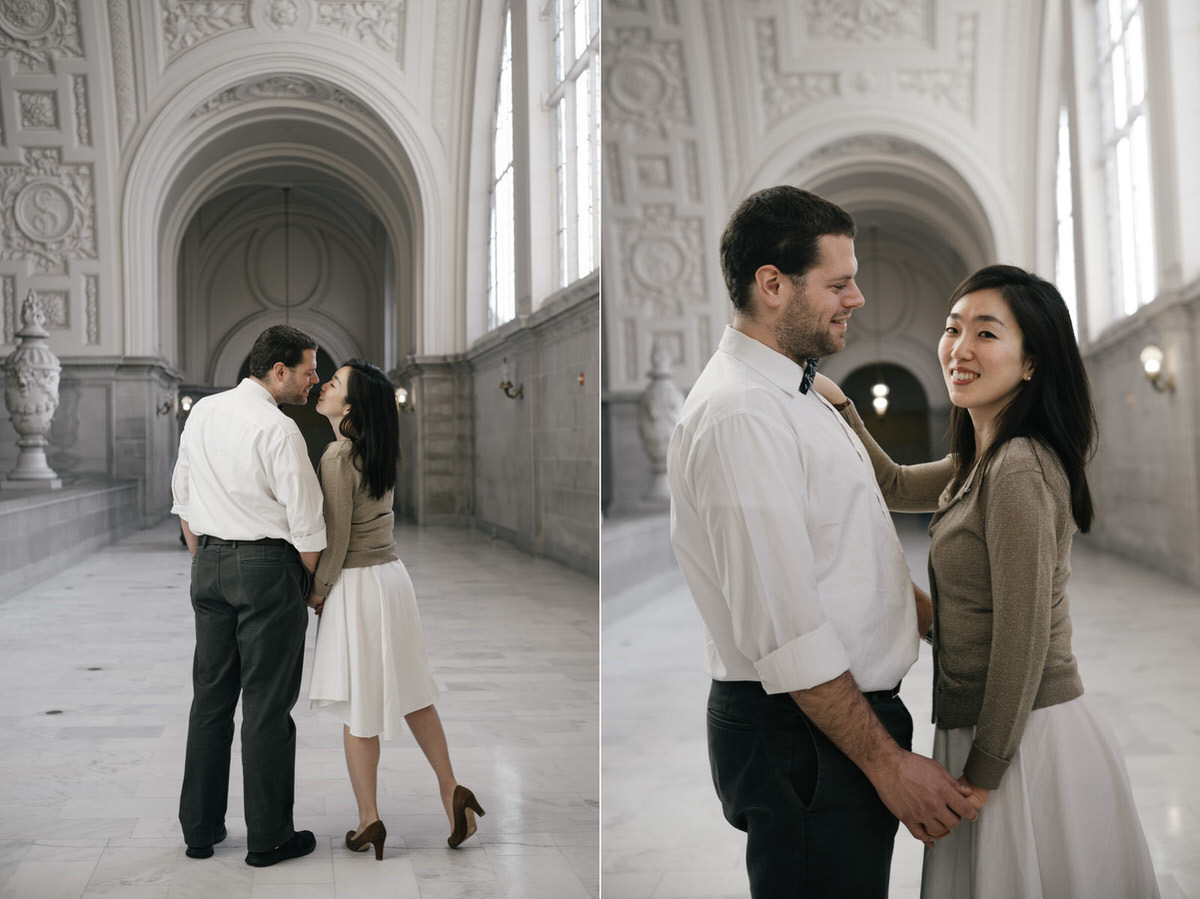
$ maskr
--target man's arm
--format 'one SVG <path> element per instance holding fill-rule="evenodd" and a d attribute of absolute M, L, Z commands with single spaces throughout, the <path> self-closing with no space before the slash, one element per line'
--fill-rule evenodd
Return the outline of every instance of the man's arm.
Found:
<path fill-rule="evenodd" d="M 933 624 L 933 612 L 931 596 L 913 582 L 913 590 L 917 616 L 917 632 L 919 637 L 924 638 L 929 634 Z"/>
<path fill-rule="evenodd" d="M 302 563 L 311 575 L 315 572 L 321 552 L 315 551 L 313 552 L 299 552 Z"/>
<path fill-rule="evenodd" d="M 792 698 L 802 710 L 832 742 L 866 774 L 887 808 L 904 824 L 915 838 L 926 843 L 945 835 L 964 819 L 974 821 L 979 817 L 976 808 L 967 798 L 971 789 L 959 783 L 934 760 L 902 749 L 885 729 L 848 670 L 832 680 L 809 689 L 790 692 Z"/>

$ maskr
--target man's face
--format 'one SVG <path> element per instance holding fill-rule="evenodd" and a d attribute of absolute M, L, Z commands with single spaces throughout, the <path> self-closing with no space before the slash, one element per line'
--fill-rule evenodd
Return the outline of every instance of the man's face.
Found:
<path fill-rule="evenodd" d="M 854 309 L 863 305 L 865 301 L 855 281 L 857 266 L 852 238 L 840 235 L 823 235 L 818 240 L 818 263 L 800 278 L 786 278 L 786 302 L 772 329 L 781 351 L 801 365 L 808 356 L 824 357 L 844 349 L 848 321 Z"/>
<path fill-rule="evenodd" d="M 290 368 L 285 368 L 278 398 L 279 403 L 298 405 L 306 404 L 309 391 L 319 380 L 316 368 L 316 358 L 314 350 L 308 349 L 303 351 L 302 359 L 298 364 Z"/>

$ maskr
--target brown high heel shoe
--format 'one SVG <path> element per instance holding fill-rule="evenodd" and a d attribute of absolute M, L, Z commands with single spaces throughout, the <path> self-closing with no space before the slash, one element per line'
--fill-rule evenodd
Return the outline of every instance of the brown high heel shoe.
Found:
<path fill-rule="evenodd" d="M 456 848 L 464 841 L 476 832 L 475 813 L 481 816 L 485 814 L 471 790 L 460 785 L 456 785 L 452 800 L 453 820 L 454 824 L 452 832 L 447 841 L 449 848 Z"/>
<path fill-rule="evenodd" d="M 346 835 L 346 844 L 349 849 L 358 852 L 366 851 L 369 845 L 373 844 L 376 860 L 382 860 L 385 841 L 387 834 L 386 829 L 381 820 L 376 821 L 364 828 L 356 839 L 354 831 L 348 831 Z"/>

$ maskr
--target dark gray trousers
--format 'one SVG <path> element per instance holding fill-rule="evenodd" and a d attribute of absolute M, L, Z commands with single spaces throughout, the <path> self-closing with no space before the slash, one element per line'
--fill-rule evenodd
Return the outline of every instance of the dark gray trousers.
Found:
<path fill-rule="evenodd" d="M 879 798 L 869 779 L 806 717 L 788 693 L 767 695 L 759 682 L 712 682 L 707 717 L 710 762 L 714 783 L 727 821 L 747 834 L 746 862 L 753 899 L 823 899 L 827 897 L 886 899 L 897 820 Z M 912 719 L 900 698 L 868 693 L 868 700 L 886 729 L 903 749 L 911 749 Z"/>
<path fill-rule="evenodd" d="M 293 815 L 296 730 L 290 714 L 299 694 L 307 619 L 306 599 L 312 580 L 292 546 L 245 544 L 199 546 L 192 563 L 191 599 L 195 614 L 196 644 L 193 667 L 194 700 L 191 707 L 179 818 L 188 845 L 211 845 L 221 834 L 226 815 L 234 714 L 240 694 L 242 702 L 241 742 L 245 814 L 249 851 L 267 851 L 287 841 L 294 834 Z"/>

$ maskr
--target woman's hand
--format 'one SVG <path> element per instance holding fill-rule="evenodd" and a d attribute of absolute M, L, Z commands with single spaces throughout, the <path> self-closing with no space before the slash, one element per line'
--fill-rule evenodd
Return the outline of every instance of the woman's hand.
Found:
<path fill-rule="evenodd" d="M 325 598 L 312 593 L 308 598 L 307 603 L 313 610 L 318 617 L 321 615 Z"/>
<path fill-rule="evenodd" d="M 815 376 L 814 381 L 814 386 L 821 395 L 832 404 L 837 405 L 846 401 L 847 398 L 836 382 L 824 375 L 818 371 Z"/>
<path fill-rule="evenodd" d="M 967 798 L 968 800 L 977 810 L 982 808 L 989 798 L 991 791 L 970 783 L 963 775 L 958 778 L 960 783 L 970 788 L 972 792 Z"/>

